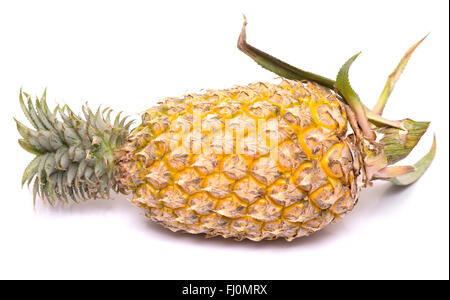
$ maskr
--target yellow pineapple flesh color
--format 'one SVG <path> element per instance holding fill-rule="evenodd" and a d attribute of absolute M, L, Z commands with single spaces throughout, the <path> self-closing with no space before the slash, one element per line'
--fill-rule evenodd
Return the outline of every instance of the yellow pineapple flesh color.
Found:
<path fill-rule="evenodd" d="M 283 80 L 279 84 L 255 83 L 245 87 L 239 86 L 224 90 L 211 90 L 201 94 L 188 94 L 181 98 L 169 98 L 142 114 L 142 124 L 133 131 L 121 151 L 119 164 L 122 184 L 133 193 L 132 203 L 143 208 L 149 218 L 174 231 L 181 230 L 190 233 L 254 240 L 284 238 L 289 241 L 319 230 L 352 210 L 365 177 L 362 161 L 362 151 L 349 125 L 344 104 L 334 93 L 314 83 Z"/>

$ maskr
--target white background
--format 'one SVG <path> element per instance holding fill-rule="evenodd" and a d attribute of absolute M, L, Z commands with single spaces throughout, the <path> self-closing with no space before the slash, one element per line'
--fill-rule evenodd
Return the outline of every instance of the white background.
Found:
<path fill-rule="evenodd" d="M 0 1 L 0 81 L 2 144 L 0 215 L 0 279 L 351 279 L 449 279 L 449 164 L 448 1 L 379 1 L 222 1 L 73 1 Z M 67 103 L 76 111 L 85 100 L 93 107 L 103 104 L 133 115 L 155 104 L 158 99 L 204 88 L 226 88 L 232 85 L 274 79 L 274 75 L 262 69 L 237 50 L 236 42 L 242 23 L 242 12 L 248 17 L 248 42 L 302 68 L 333 78 L 342 64 L 356 52 L 363 51 L 350 73 L 352 84 L 367 105 L 372 107 L 383 87 L 386 79 L 406 50 L 427 33 L 432 32 L 414 54 L 393 93 L 386 109 L 386 117 L 396 119 L 407 117 L 417 120 L 432 120 L 431 128 L 405 163 L 412 163 L 430 148 L 433 131 L 437 136 L 437 154 L 434 162 L 420 181 L 407 188 L 397 188 L 388 183 L 378 182 L 371 188 L 362 192 L 358 206 L 343 221 L 309 237 L 288 243 L 283 240 L 254 243 L 203 237 L 171 232 L 146 220 L 141 211 L 131 205 L 122 197 L 51 209 L 39 203 L 33 210 L 31 191 L 19 187 L 22 171 L 32 157 L 19 147 L 13 116 L 25 122 L 18 101 L 20 86 L 33 95 L 40 95 L 47 86 L 48 104 Z"/>

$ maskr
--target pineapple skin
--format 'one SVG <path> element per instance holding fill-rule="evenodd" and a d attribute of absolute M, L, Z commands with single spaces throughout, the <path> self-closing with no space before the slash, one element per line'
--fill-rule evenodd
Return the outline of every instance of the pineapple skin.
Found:
<path fill-rule="evenodd" d="M 146 216 L 173 231 L 183 231 L 194 234 L 204 233 L 207 237 L 220 236 L 241 240 L 246 238 L 254 241 L 282 238 L 290 241 L 298 237 L 306 236 L 323 228 L 352 210 L 358 199 L 358 192 L 367 180 L 362 161 L 364 153 L 361 143 L 353 132 L 346 114 L 346 106 L 333 92 L 313 82 L 282 79 L 280 83 L 254 83 L 247 86 L 238 86 L 225 90 L 209 90 L 202 94 L 188 94 L 181 98 L 167 98 L 157 106 L 142 113 L 142 124 L 132 131 L 127 141 L 117 154 L 121 185 L 133 194 L 131 203 L 144 209 Z"/>

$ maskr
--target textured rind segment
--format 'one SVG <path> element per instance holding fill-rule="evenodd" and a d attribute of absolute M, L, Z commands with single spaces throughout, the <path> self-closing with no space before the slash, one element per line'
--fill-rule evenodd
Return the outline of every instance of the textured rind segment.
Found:
<path fill-rule="evenodd" d="M 219 236 L 241 240 L 246 238 L 254 241 L 283 238 L 289 241 L 318 231 L 353 209 L 365 174 L 361 166 L 361 151 L 356 137 L 349 128 L 344 105 L 333 92 L 314 83 L 283 80 L 279 84 L 265 83 L 253 83 L 246 87 L 239 86 L 224 90 L 210 90 L 203 94 L 189 94 L 181 98 L 170 98 L 143 113 L 142 124 L 132 132 L 127 143 L 122 149 L 123 153 L 120 165 L 123 176 L 122 181 L 133 193 L 132 203 L 143 208 L 148 217 L 173 231 L 179 230 L 196 234 L 203 233 L 208 237 Z M 196 113 L 201 115 L 200 132 L 195 132 Z M 234 132 L 228 136 L 224 128 L 227 124 Z M 201 147 L 201 153 L 194 153 L 196 148 Z M 205 142 L 208 138 L 211 143 L 208 148 Z M 236 131 L 243 128 L 241 137 Z"/>

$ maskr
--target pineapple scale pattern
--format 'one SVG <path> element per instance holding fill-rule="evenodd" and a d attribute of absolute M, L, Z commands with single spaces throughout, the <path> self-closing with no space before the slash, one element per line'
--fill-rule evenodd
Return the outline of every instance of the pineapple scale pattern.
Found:
<path fill-rule="evenodd" d="M 321 229 L 350 211 L 356 203 L 359 186 L 358 182 L 364 179 L 361 151 L 348 123 L 344 105 L 333 92 L 314 83 L 294 81 L 282 79 L 280 83 L 255 83 L 245 87 L 238 86 L 225 90 L 209 90 L 202 94 L 188 94 L 181 98 L 169 98 L 142 114 L 142 124 L 134 130 L 121 150 L 123 154 L 118 162 L 122 176 L 120 180 L 133 194 L 132 203 L 143 208 L 149 218 L 174 231 L 182 230 L 191 233 L 253 240 L 284 238 L 289 241 Z"/>

